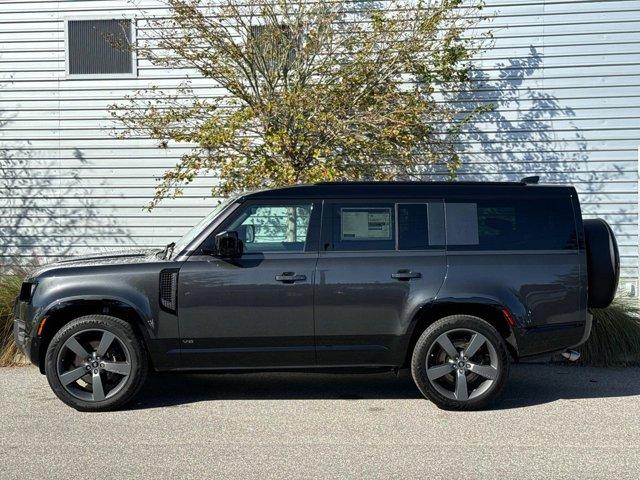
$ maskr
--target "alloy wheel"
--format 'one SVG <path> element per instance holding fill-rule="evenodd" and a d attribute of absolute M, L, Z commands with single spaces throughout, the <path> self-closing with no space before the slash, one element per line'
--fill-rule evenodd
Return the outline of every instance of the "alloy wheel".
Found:
<path fill-rule="evenodd" d="M 131 356 L 123 341 L 113 333 L 102 329 L 87 329 L 75 333 L 64 342 L 58 353 L 57 360 L 57 376 L 64 389 L 75 397 L 82 400 L 99 402 L 114 396 L 124 387 L 131 373 Z"/>
<path fill-rule="evenodd" d="M 486 337 L 477 331 L 462 328 L 450 330 L 440 335 L 429 348 L 426 359 L 426 374 L 431 385 L 442 395 L 452 400 L 465 401 L 476 398 L 487 392 L 495 385 L 498 378 L 500 366 L 496 349 Z"/>

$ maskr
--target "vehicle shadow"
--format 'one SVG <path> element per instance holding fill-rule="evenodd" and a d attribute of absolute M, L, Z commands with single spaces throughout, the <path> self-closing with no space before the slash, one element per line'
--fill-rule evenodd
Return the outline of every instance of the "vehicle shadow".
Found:
<path fill-rule="evenodd" d="M 575 400 L 595 398 L 608 398 L 632 396 L 640 396 L 640 368 L 633 367 L 625 368 L 598 368 L 556 364 L 520 364 L 514 366 L 508 383 L 500 399 L 493 405 L 493 409 L 507 409 L 538 405 L 560 400 Z"/>
<path fill-rule="evenodd" d="M 348 400 L 391 399 L 420 399 L 421 396 L 407 371 L 403 371 L 397 376 L 391 373 L 351 374 L 304 373 L 191 374 L 159 374 L 150 378 L 142 392 L 131 407 L 135 409 L 144 409 L 175 406 L 206 401 L 295 399 L 300 400 Z M 501 397 L 491 408 L 495 410 L 518 408 L 543 404 L 564 399 L 569 400 L 640 395 L 640 368 L 606 369 L 544 364 L 519 364 L 513 366 L 509 381 Z"/>

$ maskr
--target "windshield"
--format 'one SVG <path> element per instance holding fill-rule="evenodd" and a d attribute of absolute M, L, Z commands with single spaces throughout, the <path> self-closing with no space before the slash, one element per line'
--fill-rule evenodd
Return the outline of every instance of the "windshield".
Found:
<path fill-rule="evenodd" d="M 202 219 L 177 241 L 176 242 L 173 251 L 177 253 L 186 248 L 188 244 L 202 232 L 207 226 L 211 224 L 215 217 L 221 213 L 228 205 L 235 201 L 236 197 L 232 197 L 223 201 L 218 205 L 207 215 Z"/>

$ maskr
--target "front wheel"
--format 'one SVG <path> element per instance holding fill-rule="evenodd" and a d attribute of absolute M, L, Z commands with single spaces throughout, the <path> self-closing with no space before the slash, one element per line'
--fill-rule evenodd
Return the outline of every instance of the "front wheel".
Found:
<path fill-rule="evenodd" d="M 132 399 L 142 386 L 147 374 L 147 360 L 145 350 L 130 324 L 120 319 L 104 315 L 89 315 L 72 321 L 65 325 L 56 333 L 48 346 L 45 363 L 46 376 L 53 391 L 62 401 L 80 411 L 97 411 L 112 410 L 120 407 Z"/>
<path fill-rule="evenodd" d="M 440 319 L 426 329 L 417 342 L 413 352 L 411 367 L 414 381 L 425 397 L 432 401 L 440 408 L 448 410 L 475 410 L 484 408 L 500 394 L 508 377 L 510 365 L 509 356 L 503 339 L 493 326 L 480 318 L 466 315 L 454 315 Z"/>

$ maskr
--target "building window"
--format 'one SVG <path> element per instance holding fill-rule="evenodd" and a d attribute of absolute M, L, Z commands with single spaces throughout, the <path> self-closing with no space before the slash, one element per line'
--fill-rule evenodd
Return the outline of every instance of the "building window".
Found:
<path fill-rule="evenodd" d="M 71 76 L 83 76 L 87 75 L 96 76 L 104 75 L 113 76 L 130 76 L 134 74 L 134 60 L 133 51 L 128 47 L 132 44 L 133 34 L 132 19 L 92 19 L 90 20 L 67 20 L 67 74 Z"/>

